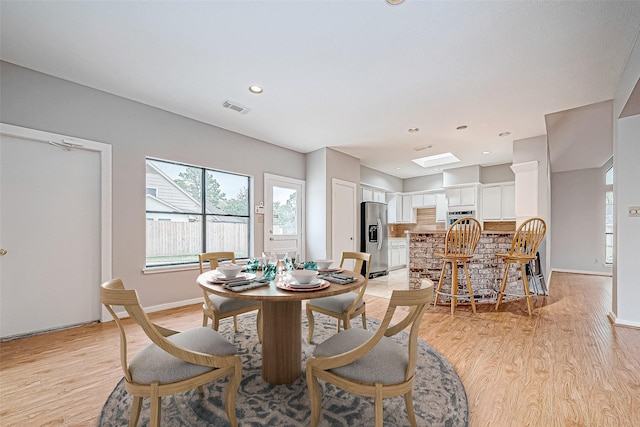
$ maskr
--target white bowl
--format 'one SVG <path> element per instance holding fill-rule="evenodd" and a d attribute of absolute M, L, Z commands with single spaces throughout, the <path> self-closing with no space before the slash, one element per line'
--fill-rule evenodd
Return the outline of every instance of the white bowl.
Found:
<path fill-rule="evenodd" d="M 217 268 L 217 270 L 225 276 L 225 278 L 229 279 L 234 278 L 239 274 L 242 269 L 242 266 L 234 264 L 220 264 Z"/>
<path fill-rule="evenodd" d="M 312 280 L 316 278 L 318 274 L 318 272 L 314 270 L 294 270 L 290 272 L 290 273 L 293 278 L 300 284 L 309 284 Z"/>
<path fill-rule="evenodd" d="M 331 265 L 333 262 L 333 260 L 326 259 L 322 259 L 320 260 L 316 260 L 316 262 L 318 269 L 323 270 L 329 269 Z"/>

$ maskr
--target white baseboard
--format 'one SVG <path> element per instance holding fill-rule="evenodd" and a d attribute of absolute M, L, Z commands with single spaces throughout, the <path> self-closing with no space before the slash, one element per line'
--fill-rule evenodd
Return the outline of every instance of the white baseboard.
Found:
<path fill-rule="evenodd" d="M 640 322 L 630 321 L 619 319 L 617 317 L 613 312 L 609 312 L 608 317 L 610 321 L 613 325 L 620 326 L 624 326 L 629 327 L 636 328 L 640 329 Z"/>
<path fill-rule="evenodd" d="M 576 274 L 593 275 L 605 276 L 612 277 L 612 272 L 589 271 L 583 270 L 564 269 L 558 268 L 552 268 L 552 269 L 551 273 L 555 272 L 572 273 Z"/>
<path fill-rule="evenodd" d="M 202 297 L 192 299 L 174 302 L 143 308 L 146 313 L 151 313 L 184 306 L 200 303 L 204 302 L 203 301 Z M 106 317 L 104 314 L 100 322 L 113 321 L 113 319 L 103 307 L 103 312 L 106 312 Z M 122 312 L 116 313 L 120 318 L 124 318 L 129 317 L 128 313 L 126 311 Z"/>

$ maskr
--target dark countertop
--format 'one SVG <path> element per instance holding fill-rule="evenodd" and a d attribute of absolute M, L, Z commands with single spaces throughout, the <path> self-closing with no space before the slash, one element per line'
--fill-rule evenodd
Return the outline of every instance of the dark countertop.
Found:
<path fill-rule="evenodd" d="M 504 231 L 488 230 L 484 230 L 483 229 L 482 234 L 490 234 L 507 235 L 511 235 L 515 234 L 515 230 L 513 231 Z M 446 234 L 446 231 L 406 231 L 407 234 Z"/>

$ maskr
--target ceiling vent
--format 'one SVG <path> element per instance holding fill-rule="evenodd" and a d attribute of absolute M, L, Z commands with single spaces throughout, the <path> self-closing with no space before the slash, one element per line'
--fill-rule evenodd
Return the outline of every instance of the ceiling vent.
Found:
<path fill-rule="evenodd" d="M 239 104 L 227 100 L 222 104 L 224 108 L 226 108 L 237 112 L 241 114 L 247 114 L 252 109 L 243 106 Z"/>

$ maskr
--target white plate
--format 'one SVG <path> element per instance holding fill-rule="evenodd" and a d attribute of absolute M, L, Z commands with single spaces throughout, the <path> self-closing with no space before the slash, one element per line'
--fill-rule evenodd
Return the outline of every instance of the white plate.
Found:
<path fill-rule="evenodd" d="M 306 292 L 316 291 L 328 288 L 331 284 L 327 281 L 323 281 L 320 285 L 312 287 L 303 287 L 295 286 L 297 287 L 290 286 L 284 282 L 276 282 L 276 287 L 285 290 L 289 291 Z"/>
<path fill-rule="evenodd" d="M 286 281 L 286 285 L 289 287 L 296 288 L 314 288 L 322 285 L 323 283 L 323 279 L 319 279 L 317 278 L 310 281 L 309 283 L 305 284 L 301 284 L 293 278 L 291 278 Z"/>
<path fill-rule="evenodd" d="M 242 280 L 251 280 L 256 278 L 256 274 L 252 273 L 239 273 L 236 277 L 227 279 L 220 271 L 214 270 L 211 279 L 208 281 L 217 282 L 226 282 Z"/>

